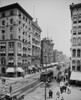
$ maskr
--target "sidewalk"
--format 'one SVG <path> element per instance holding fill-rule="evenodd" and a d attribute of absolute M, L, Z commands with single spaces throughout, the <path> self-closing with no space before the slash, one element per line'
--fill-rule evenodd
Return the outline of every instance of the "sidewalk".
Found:
<path fill-rule="evenodd" d="M 44 86 L 43 88 L 39 87 L 37 89 L 36 88 L 34 92 L 33 89 L 31 93 L 30 91 L 30 93 L 26 95 L 24 100 L 45 100 L 45 90 Z M 64 100 L 81 100 L 81 91 L 75 88 L 72 88 L 71 90 L 71 94 L 69 94 L 65 93 L 65 92 L 61 95 L 59 100 L 61 100 L 61 97 L 64 97 Z M 58 100 L 56 98 L 58 97 L 56 95 L 57 91 L 60 91 L 58 86 L 57 85 L 56 83 L 55 85 L 51 87 L 46 90 L 47 95 L 46 96 L 47 96 L 46 100 Z M 48 93 L 50 89 L 53 91 L 53 98 L 49 98 L 49 94 Z"/>

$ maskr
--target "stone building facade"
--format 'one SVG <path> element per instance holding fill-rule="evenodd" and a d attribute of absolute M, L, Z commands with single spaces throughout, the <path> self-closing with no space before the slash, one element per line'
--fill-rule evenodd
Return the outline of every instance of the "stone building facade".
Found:
<path fill-rule="evenodd" d="M 43 38 L 41 42 L 41 49 L 42 47 L 41 52 L 41 63 L 42 65 L 47 64 L 51 64 L 53 61 L 53 47 L 54 45 L 53 40 L 52 40 L 47 37 L 48 38 Z"/>
<path fill-rule="evenodd" d="M 35 44 L 36 48 L 38 54 L 36 55 L 40 55 L 40 37 L 41 29 L 37 26 L 36 25 L 34 21 L 33 23 L 33 18 L 17 3 L 16 3 L 6 6 L 0 8 L 0 69 L 2 74 L 5 74 L 7 68 L 11 67 L 15 69 L 15 68 L 20 67 L 24 70 L 26 74 L 28 67 L 29 66 L 32 64 L 33 45 Z M 35 34 L 34 34 L 33 29 L 37 30 L 39 32 Z M 34 42 L 33 38 L 36 37 L 37 41 L 35 42 Z M 37 46 L 35 43 L 38 43 Z"/>
<path fill-rule="evenodd" d="M 77 71 L 81 72 L 81 4 L 74 4 L 73 2 L 71 6 L 70 4 L 71 18 L 72 24 L 71 37 L 71 65 L 72 71 Z"/>

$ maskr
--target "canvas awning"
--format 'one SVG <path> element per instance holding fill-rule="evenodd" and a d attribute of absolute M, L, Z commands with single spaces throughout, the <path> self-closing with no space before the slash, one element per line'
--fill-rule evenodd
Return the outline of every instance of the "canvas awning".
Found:
<path fill-rule="evenodd" d="M 72 80 L 81 81 L 81 72 L 72 72 L 71 75 L 70 80 Z"/>
<path fill-rule="evenodd" d="M 31 70 L 33 69 L 32 66 L 28 66 L 28 69 Z"/>
<path fill-rule="evenodd" d="M 12 67 L 8 67 L 6 71 L 7 73 L 11 72 L 15 72 L 15 69 Z"/>
<path fill-rule="evenodd" d="M 35 65 L 31 65 L 32 68 L 37 69 L 38 69 Z"/>
<path fill-rule="evenodd" d="M 25 71 L 21 68 L 23 67 L 17 67 L 16 70 L 18 72 L 23 72 Z"/>

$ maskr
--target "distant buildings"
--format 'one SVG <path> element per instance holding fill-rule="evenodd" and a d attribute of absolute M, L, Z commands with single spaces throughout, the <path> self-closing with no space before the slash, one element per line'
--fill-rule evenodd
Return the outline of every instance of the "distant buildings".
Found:
<path fill-rule="evenodd" d="M 76 4 L 72 3 L 70 6 L 71 16 L 72 25 L 71 36 L 71 66 L 72 72 L 75 74 L 72 74 L 71 79 L 74 80 L 80 80 L 81 82 L 81 78 L 78 78 L 77 75 L 79 75 L 80 77 L 81 73 L 80 75 L 78 74 L 77 73 L 80 72 L 81 72 L 81 2 L 80 4 Z M 74 72 L 78 72 L 76 73 Z"/>
<path fill-rule="evenodd" d="M 53 47 L 54 45 L 53 40 L 52 40 L 47 37 L 48 38 L 43 38 L 41 41 L 41 49 L 42 47 L 41 52 L 41 64 L 43 65 L 47 64 L 51 64 L 53 61 Z"/>
<path fill-rule="evenodd" d="M 53 62 L 58 62 L 59 64 L 62 63 L 69 67 L 68 65 L 70 62 L 69 56 L 68 58 L 66 55 L 64 55 L 62 51 L 59 51 L 55 49 L 53 52 Z"/>
<path fill-rule="evenodd" d="M 33 18 L 17 3 L 16 3 L 14 4 L 13 4 L 6 6 L 0 8 L 0 69 L 2 74 L 5 74 L 6 70 L 9 69 L 9 71 L 15 72 L 15 70 L 17 67 L 21 67 L 21 71 L 23 68 L 26 74 L 28 67 L 29 66 L 32 64 L 36 64 L 35 63 L 39 65 L 40 65 L 40 61 L 41 45 L 41 41 L 40 43 L 41 35 L 41 29 L 38 25 L 36 19 L 36 22 L 33 22 Z"/>

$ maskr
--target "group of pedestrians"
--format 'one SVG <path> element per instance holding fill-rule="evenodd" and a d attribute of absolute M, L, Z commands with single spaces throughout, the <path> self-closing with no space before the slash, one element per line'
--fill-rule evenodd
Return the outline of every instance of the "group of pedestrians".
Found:
<path fill-rule="evenodd" d="M 67 92 L 67 93 L 71 92 L 71 89 L 69 84 L 67 80 L 66 81 L 62 80 L 61 82 L 60 80 L 60 91 L 62 95 L 63 92 Z"/>
<path fill-rule="evenodd" d="M 61 91 L 57 91 L 56 94 L 56 99 L 53 100 L 64 100 L 64 97 L 62 95 L 63 92 L 70 94 L 71 93 L 71 89 L 69 84 L 67 80 L 66 81 L 62 80 L 61 80 L 59 84 L 59 90 Z M 51 90 L 49 90 L 49 98 L 53 98 L 53 91 Z"/>

